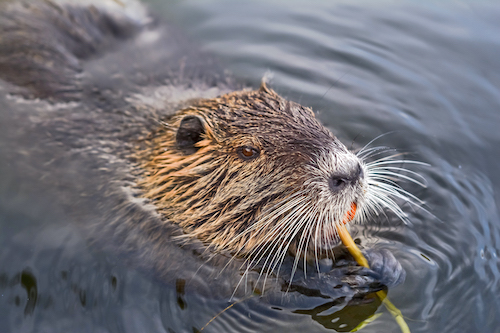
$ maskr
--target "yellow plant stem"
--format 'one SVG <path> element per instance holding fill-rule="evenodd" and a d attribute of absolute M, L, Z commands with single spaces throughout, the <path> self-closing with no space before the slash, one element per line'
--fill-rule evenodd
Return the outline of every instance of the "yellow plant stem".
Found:
<path fill-rule="evenodd" d="M 367 260 L 357 246 L 347 230 L 346 226 L 343 224 L 337 227 L 337 231 L 342 242 L 346 247 L 349 252 L 354 258 L 359 265 L 364 267 L 369 268 L 369 265 Z M 405 321 L 401 312 L 397 307 L 392 304 L 387 297 L 387 293 L 384 290 L 376 292 L 377 296 L 385 306 L 394 318 L 400 327 L 403 333 L 411 333 L 408 326 Z"/>

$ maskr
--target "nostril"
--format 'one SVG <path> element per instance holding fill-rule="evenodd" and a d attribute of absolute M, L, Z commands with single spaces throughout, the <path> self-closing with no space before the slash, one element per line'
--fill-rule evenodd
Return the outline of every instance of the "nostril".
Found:
<path fill-rule="evenodd" d="M 356 179 L 360 179 L 364 178 L 364 174 L 363 169 L 361 165 L 362 164 L 358 164 L 358 166 L 355 177 Z"/>
<path fill-rule="evenodd" d="M 330 189 L 332 192 L 336 192 L 344 188 L 348 181 L 346 178 L 339 176 L 331 176 L 329 180 L 329 185 Z"/>
<path fill-rule="evenodd" d="M 363 167 L 358 163 L 356 167 L 353 167 L 349 173 L 339 173 L 333 174 L 329 177 L 328 182 L 329 187 L 331 191 L 335 193 L 339 191 L 348 185 L 353 185 L 363 178 L 364 174 Z"/>

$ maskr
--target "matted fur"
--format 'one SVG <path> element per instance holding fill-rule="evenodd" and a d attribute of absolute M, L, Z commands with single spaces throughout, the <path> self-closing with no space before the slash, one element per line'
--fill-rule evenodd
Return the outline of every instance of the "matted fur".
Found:
<path fill-rule="evenodd" d="M 362 166 L 359 159 L 347 150 L 339 140 L 317 121 L 312 110 L 293 102 L 287 101 L 263 84 L 260 90 L 252 91 L 241 91 L 202 101 L 178 113 L 151 139 L 149 149 L 141 154 L 144 161 L 145 176 L 140 183 L 146 195 L 168 220 L 180 225 L 189 237 L 196 237 L 217 249 L 225 249 L 231 252 L 258 257 L 276 248 L 278 239 L 284 243 L 278 246 L 281 254 L 289 249 L 303 254 L 308 250 L 320 251 L 335 244 L 337 235 L 334 226 L 342 220 L 354 201 L 361 208 L 364 202 L 364 179 L 360 177 L 337 192 L 331 191 L 328 184 L 330 177 L 340 174 L 347 175 L 356 174 Z M 176 131 L 185 116 L 198 116 L 205 127 L 205 134 L 196 145 L 197 151 L 192 154 L 186 154 L 176 146 Z M 246 161 L 237 156 L 237 148 L 250 145 L 261 151 L 257 158 Z M 308 239 L 301 238 L 304 233 Z M 313 224 L 318 218 L 323 219 Z"/>

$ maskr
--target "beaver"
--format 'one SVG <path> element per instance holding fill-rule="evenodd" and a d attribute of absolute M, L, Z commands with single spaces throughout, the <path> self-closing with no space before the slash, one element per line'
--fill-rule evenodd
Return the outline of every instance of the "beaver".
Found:
<path fill-rule="evenodd" d="M 366 162 L 363 158 L 373 153 L 369 148 L 355 155 L 317 120 L 312 109 L 282 98 L 264 82 L 258 90 L 248 89 L 220 66 L 215 59 L 184 39 L 176 29 L 151 16 L 138 3 L 49 1 L 29 2 L 18 1 L 1 3 L 0 20 L 1 145 L 2 155 L 10 162 L 1 168 L 21 183 L 30 184 L 24 197 L 44 198 L 80 224 L 95 243 L 115 252 L 164 281 L 173 281 L 180 275 L 191 281 L 225 273 L 224 278 L 208 284 L 211 294 L 232 295 L 257 290 L 278 293 L 321 289 L 320 294 L 331 295 L 339 282 L 346 281 L 354 289 L 371 290 L 400 283 L 406 273 L 390 251 L 368 252 L 374 271 L 351 265 L 336 265 L 343 254 L 339 248 L 335 225 L 341 223 L 353 204 L 358 208 L 354 222 L 361 222 L 386 207 L 402 217 L 402 211 L 390 195 L 405 199 L 404 192 L 384 179 L 380 164 Z M 304 275 L 295 274 L 303 262 Z M 269 283 L 270 275 L 279 283 Z"/>

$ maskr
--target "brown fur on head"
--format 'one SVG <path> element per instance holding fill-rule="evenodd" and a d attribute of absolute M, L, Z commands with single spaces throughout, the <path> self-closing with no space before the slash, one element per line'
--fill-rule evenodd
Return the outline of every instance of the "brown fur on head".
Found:
<path fill-rule="evenodd" d="M 196 237 L 218 249 L 227 249 L 235 253 L 248 253 L 262 246 L 277 245 L 279 241 L 299 250 L 321 243 L 324 248 L 335 242 L 334 224 L 339 222 L 355 201 L 359 206 L 363 201 L 362 164 L 332 134 L 317 121 L 312 110 L 284 99 L 264 85 L 259 90 L 235 92 L 212 99 L 202 100 L 193 106 L 178 112 L 152 140 L 145 165 L 146 175 L 141 183 L 146 195 L 167 219 L 183 227 L 187 235 Z M 285 252 L 289 246 L 279 249 Z"/>

